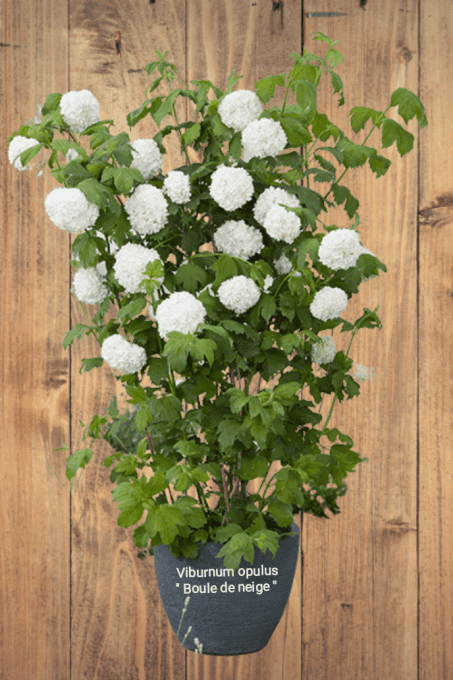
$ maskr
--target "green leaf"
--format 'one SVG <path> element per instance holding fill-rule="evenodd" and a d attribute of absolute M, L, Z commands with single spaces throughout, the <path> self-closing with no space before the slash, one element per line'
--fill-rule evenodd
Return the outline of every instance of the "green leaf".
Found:
<path fill-rule="evenodd" d="M 85 359 L 87 358 L 82 359 L 82 364 L 78 374 L 82 374 L 82 370 L 86 372 L 90 371 L 94 368 L 100 367 L 103 365 L 103 361 L 104 361 L 102 357 L 96 357 L 98 358 Z"/>
<path fill-rule="evenodd" d="M 163 101 L 159 107 L 156 112 L 151 112 L 154 120 L 159 127 L 163 119 L 168 115 L 173 115 L 173 108 L 175 100 L 182 91 L 181 89 L 176 89 Z"/>
<path fill-rule="evenodd" d="M 391 98 L 391 106 L 395 106 L 398 105 L 398 112 L 406 123 L 416 115 L 418 120 L 420 128 L 425 127 L 428 123 L 425 113 L 424 107 L 419 98 L 413 93 L 405 88 L 399 88 L 393 92 Z"/>
<path fill-rule="evenodd" d="M 398 151 L 401 157 L 413 149 L 414 136 L 395 121 L 390 119 L 386 119 L 383 126 L 382 133 L 382 145 L 384 149 L 392 145 L 394 141 L 396 141 Z"/>
<path fill-rule="evenodd" d="M 184 515 L 180 508 L 175 505 L 161 504 L 157 504 L 149 511 L 145 522 L 145 526 L 149 534 L 152 538 L 159 534 L 162 541 L 167 545 L 173 542 L 180 532 L 180 527 L 187 526 Z"/>
<path fill-rule="evenodd" d="M 184 144 L 192 146 L 196 140 L 200 137 L 201 133 L 201 124 L 197 122 L 198 123 L 194 123 L 182 134 L 181 143 L 182 149 Z"/>
<path fill-rule="evenodd" d="M 257 478 L 265 478 L 269 468 L 269 463 L 264 457 L 258 456 L 254 456 L 252 459 L 242 456 L 241 461 L 241 466 L 237 471 L 237 475 L 241 480 L 246 481 Z"/>
<path fill-rule="evenodd" d="M 297 265 L 299 269 L 305 269 L 306 265 L 306 257 L 307 253 L 309 254 L 313 263 L 318 260 L 318 251 L 320 244 L 319 240 L 316 238 L 305 238 L 299 245 L 297 251 Z"/>
<path fill-rule="evenodd" d="M 119 194 L 128 195 L 134 185 L 134 181 L 143 182 L 143 176 L 139 170 L 134 168 L 123 167 L 121 168 L 115 168 L 114 183 Z"/>
<path fill-rule="evenodd" d="M 206 285 L 208 278 L 206 271 L 197 265 L 192 261 L 182 264 L 177 271 L 174 280 L 176 284 L 181 286 L 186 291 L 193 293 L 202 288 Z"/>
<path fill-rule="evenodd" d="M 234 159 L 239 160 L 241 155 L 242 149 L 242 134 L 240 131 L 235 133 L 229 143 L 229 148 L 228 155 Z"/>
<path fill-rule="evenodd" d="M 47 96 L 46 101 L 42 109 L 42 115 L 46 115 L 58 109 L 62 95 L 61 93 L 52 93 Z"/>
<path fill-rule="evenodd" d="M 168 365 L 166 357 L 153 357 L 148 360 L 149 367 L 147 372 L 151 380 L 154 385 L 158 385 L 162 381 L 168 379 Z"/>
<path fill-rule="evenodd" d="M 79 450 L 70 455 L 66 460 L 66 467 L 67 465 L 66 474 L 69 481 L 74 477 L 77 472 L 79 468 L 85 468 L 86 463 L 90 462 L 92 456 L 94 452 L 89 448 L 84 448 L 86 449 Z"/>
<path fill-rule="evenodd" d="M 84 194 L 88 201 L 101 209 L 105 207 L 111 195 L 107 187 L 103 186 L 102 184 L 92 177 L 80 181 L 77 186 Z"/>
<path fill-rule="evenodd" d="M 140 296 L 127 304 L 118 311 L 117 318 L 121 319 L 125 317 L 132 317 L 138 314 L 145 308 L 147 304 L 147 300 L 144 296 Z"/>
<path fill-rule="evenodd" d="M 279 121 L 288 138 L 289 145 L 292 147 L 307 145 L 313 141 L 312 137 L 307 128 L 298 120 L 292 116 L 285 116 Z"/>
<path fill-rule="evenodd" d="M 247 561 L 253 564 L 255 551 L 253 539 L 250 535 L 242 531 L 232 536 L 226 545 L 223 546 L 216 556 L 218 558 L 225 556 L 224 563 L 225 568 L 230 569 L 237 570 L 242 558 Z"/>
<path fill-rule="evenodd" d="M 43 146 L 43 142 L 39 144 L 34 146 L 28 149 L 20 154 L 20 159 L 23 166 L 25 167 L 30 160 L 39 153 L 39 152 Z"/>
<path fill-rule="evenodd" d="M 195 337 L 194 340 L 193 345 L 190 349 L 190 353 L 194 360 L 199 362 L 203 362 L 205 358 L 208 360 L 210 366 L 212 366 L 214 359 L 214 353 L 217 348 L 217 344 L 213 340 L 209 339 L 203 339 Z"/>
<path fill-rule="evenodd" d="M 312 83 L 305 80 L 300 80 L 295 83 L 296 87 L 296 95 L 297 101 L 301 110 L 301 118 L 303 123 L 311 123 L 317 112 L 316 101 L 317 95 L 317 91 L 315 87 Z"/>
<path fill-rule="evenodd" d="M 374 125 L 378 126 L 379 128 L 385 118 L 384 112 L 377 111 L 368 107 L 353 107 L 348 115 L 352 114 L 350 123 L 354 132 L 357 133 L 364 128 L 366 123 L 371 116 Z"/>
<path fill-rule="evenodd" d="M 345 202 L 345 210 L 350 218 L 352 218 L 360 205 L 358 200 L 353 196 L 348 188 L 344 186 L 340 186 L 335 183 L 332 186 L 332 190 L 335 201 L 339 206 Z"/>
<path fill-rule="evenodd" d="M 163 356 L 168 358 L 168 363 L 177 373 L 181 374 L 184 370 L 186 366 L 189 353 L 191 340 L 194 337 L 189 334 L 184 334 L 177 331 L 172 331 L 168 333 L 168 340 L 165 345 L 163 353 Z"/>
<path fill-rule="evenodd" d="M 255 87 L 256 93 L 260 100 L 265 104 L 272 98 L 274 97 L 275 88 L 278 84 L 278 86 L 285 87 L 285 79 L 286 73 L 283 74 L 270 76 L 259 80 L 255 83 Z"/>
<path fill-rule="evenodd" d="M 226 391 L 226 395 L 228 395 L 230 400 L 230 408 L 233 413 L 238 414 L 241 410 L 249 401 L 249 396 L 245 395 L 243 391 L 237 388 L 231 388 Z"/>
<path fill-rule="evenodd" d="M 218 441 L 221 449 L 224 453 L 229 450 L 237 439 L 240 439 L 240 435 L 242 430 L 242 423 L 238 420 L 230 418 L 227 418 L 220 422 L 217 428 L 218 436 Z"/>
<path fill-rule="evenodd" d="M 83 324 L 77 324 L 76 326 L 66 333 L 63 343 L 63 348 L 66 349 L 76 338 L 80 340 L 85 333 L 86 329 L 90 327 Z"/>

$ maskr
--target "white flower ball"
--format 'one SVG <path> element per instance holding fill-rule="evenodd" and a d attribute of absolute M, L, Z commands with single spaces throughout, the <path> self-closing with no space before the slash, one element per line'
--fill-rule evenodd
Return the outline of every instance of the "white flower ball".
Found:
<path fill-rule="evenodd" d="M 362 254 L 362 247 L 360 243 L 359 235 L 356 231 L 349 229 L 339 229 L 330 232 L 323 237 L 318 252 L 319 260 L 326 266 L 334 270 L 347 269 L 355 265 L 359 256 Z"/>
<path fill-rule="evenodd" d="M 221 165 L 215 171 L 212 175 L 211 185 L 209 190 L 212 197 L 224 210 L 231 211 L 241 207 L 251 199 L 253 195 L 253 181 L 251 176 L 245 169 L 228 167 Z"/>
<path fill-rule="evenodd" d="M 291 194 L 284 189 L 283 188 L 271 186 L 264 190 L 257 200 L 254 207 L 253 212 L 256 221 L 263 226 L 267 214 L 271 207 L 280 203 L 292 208 L 301 207 L 298 199 L 295 195 Z"/>
<path fill-rule="evenodd" d="M 101 348 L 101 356 L 111 367 L 116 369 L 125 374 L 131 374 L 140 371 L 146 363 L 146 352 L 144 348 L 134 343 L 130 343 L 119 334 L 110 336 L 104 341 Z"/>
<path fill-rule="evenodd" d="M 190 181 L 187 175 L 180 171 L 170 171 L 164 181 L 162 190 L 164 194 L 168 195 L 173 202 L 179 204 L 183 204 L 189 201 L 191 197 Z"/>
<path fill-rule="evenodd" d="M 300 219 L 296 214 L 286 210 L 283 206 L 274 205 L 269 210 L 264 221 L 264 228 L 270 237 L 277 240 L 283 240 L 290 245 L 300 233 L 301 229 L 301 223 Z"/>
<path fill-rule="evenodd" d="M 167 224 L 168 210 L 168 204 L 161 190 L 153 185 L 143 184 L 135 188 L 126 203 L 124 208 L 129 217 L 130 222 L 132 226 L 137 232 L 143 236 L 159 232 Z"/>
<path fill-rule="evenodd" d="M 78 158 L 79 154 L 78 153 L 75 149 L 69 149 L 65 157 L 67 158 L 68 163 L 77 158 Z"/>
<path fill-rule="evenodd" d="M 246 260 L 261 251 L 264 246 L 262 235 L 259 229 L 248 225 L 243 220 L 237 221 L 231 220 L 223 224 L 213 235 L 214 241 L 218 250 L 231 256 L 240 258 Z"/>
<path fill-rule="evenodd" d="M 71 91 L 63 95 L 60 101 L 60 108 L 63 119 L 76 133 L 81 133 L 91 125 L 100 121 L 100 105 L 98 101 L 89 90 L 85 89 L 80 91 Z"/>
<path fill-rule="evenodd" d="M 243 275 L 239 275 L 225 281 L 219 286 L 217 293 L 221 303 L 228 309 L 232 310 L 238 315 L 245 313 L 249 309 L 253 307 L 259 300 L 261 293 L 259 288 L 255 282 L 250 278 Z"/>
<path fill-rule="evenodd" d="M 218 112 L 223 124 L 235 130 L 235 132 L 244 130 L 250 123 L 259 118 L 263 110 L 261 102 L 257 95 L 253 91 L 247 90 L 239 90 L 226 95 L 219 105 Z"/>
<path fill-rule="evenodd" d="M 120 285 L 124 287 L 126 293 L 146 292 L 145 286 L 139 287 L 139 283 L 145 276 L 145 270 L 147 263 L 157 260 L 162 262 L 157 251 L 151 248 L 147 248 L 141 245 L 132 243 L 129 243 L 122 246 L 115 255 L 115 263 L 113 268 L 116 278 Z M 158 281 L 163 282 L 163 277 L 159 277 Z"/>
<path fill-rule="evenodd" d="M 204 322 L 206 311 L 203 304 L 193 295 L 185 291 L 173 293 L 166 299 L 161 302 L 157 308 L 155 318 L 158 325 L 159 335 L 163 338 L 167 337 L 168 333 L 172 331 L 177 331 L 186 334 L 191 333 L 195 333 L 199 324 Z"/>
<path fill-rule="evenodd" d="M 337 318 L 346 308 L 348 300 L 347 295 L 342 289 L 334 287 L 333 288 L 328 286 L 323 288 L 315 294 L 314 298 L 310 306 L 310 311 L 313 316 L 321 321 L 325 321 Z"/>
<path fill-rule="evenodd" d="M 95 205 L 89 202 L 81 190 L 77 188 L 69 188 L 57 187 L 49 193 L 44 202 L 47 213 L 50 219 L 58 228 L 72 233 L 83 232 L 89 227 L 94 225 L 99 215 L 99 208 Z"/>
<path fill-rule="evenodd" d="M 109 288 L 103 283 L 99 273 L 95 267 L 79 268 L 74 275 L 73 284 L 73 290 L 78 300 L 92 305 L 96 305 L 100 304 L 109 296 L 110 292 Z"/>
<path fill-rule="evenodd" d="M 131 142 L 133 160 L 129 168 L 134 168 L 139 170 L 144 178 L 145 182 L 158 173 L 161 167 L 162 161 L 162 156 L 158 144 L 152 139 L 139 139 Z"/>
<path fill-rule="evenodd" d="M 277 260 L 274 260 L 274 265 L 276 270 L 279 275 L 284 275 L 290 272 L 292 267 L 291 261 L 289 259 L 286 255 L 282 254 Z"/>
<path fill-rule="evenodd" d="M 244 148 L 244 162 L 248 162 L 251 158 L 256 157 L 261 159 L 267 156 L 276 156 L 284 149 L 288 142 L 287 137 L 280 123 L 269 118 L 262 118 L 264 119 L 256 120 L 249 124 L 242 133 L 242 144 Z"/>
<path fill-rule="evenodd" d="M 15 168 L 20 171 L 31 170 L 32 168 L 29 162 L 26 166 L 22 165 L 20 157 L 16 158 L 19 155 L 30 148 L 39 144 L 38 140 L 24 137 L 25 136 L 18 135 L 11 140 L 8 150 L 8 157 L 10 164 L 14 164 Z"/>
<path fill-rule="evenodd" d="M 321 343 L 314 343 L 312 349 L 311 355 L 312 361 L 319 364 L 330 363 L 334 360 L 336 353 L 336 347 L 335 342 L 332 336 L 328 335 L 321 338 Z"/>
<path fill-rule="evenodd" d="M 274 281 L 274 278 L 269 275 L 266 275 L 265 280 L 264 278 L 263 290 L 266 291 L 270 289 Z"/>

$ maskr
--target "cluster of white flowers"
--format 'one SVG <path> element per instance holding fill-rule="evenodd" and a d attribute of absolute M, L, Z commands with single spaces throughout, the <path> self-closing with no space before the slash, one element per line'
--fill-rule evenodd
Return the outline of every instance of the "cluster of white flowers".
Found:
<path fill-rule="evenodd" d="M 253 307 L 258 301 L 261 295 L 260 290 L 256 283 L 250 278 L 243 275 L 239 275 L 225 281 L 218 287 L 218 296 L 222 304 L 228 309 L 232 310 L 238 315 L 245 313 L 249 309 Z"/>
<path fill-rule="evenodd" d="M 335 357 L 336 351 L 336 347 L 335 342 L 332 336 L 328 335 L 320 338 L 321 342 L 319 343 L 315 342 L 312 348 L 311 357 L 313 362 L 320 364 L 331 363 Z"/>
<path fill-rule="evenodd" d="M 173 202 L 179 204 L 183 204 L 190 200 L 191 196 L 190 181 L 188 176 L 184 173 L 180 171 L 170 171 L 164 181 L 162 190 L 164 194 L 168 195 Z"/>
<path fill-rule="evenodd" d="M 38 140 L 24 137 L 25 136 L 18 135 L 11 140 L 8 150 L 8 156 L 10 164 L 14 164 L 15 168 L 20 171 L 31 170 L 32 168 L 29 162 L 26 166 L 23 166 L 18 156 L 30 148 L 39 144 Z"/>
<path fill-rule="evenodd" d="M 253 195 L 253 181 L 251 176 L 244 168 L 234 168 L 221 165 L 215 171 L 212 175 L 210 188 L 209 190 L 212 197 L 224 210 L 231 211 L 241 207 L 251 199 Z"/>
<path fill-rule="evenodd" d="M 146 363 L 146 352 L 144 348 L 134 343 L 130 343 L 120 335 L 112 335 L 105 339 L 101 348 L 101 356 L 111 367 L 116 369 L 125 374 L 131 374 L 140 371 Z"/>
<path fill-rule="evenodd" d="M 274 260 L 274 265 L 277 272 L 280 275 L 288 274 L 291 270 L 292 266 L 291 262 L 286 255 L 282 254 L 277 260 Z"/>
<path fill-rule="evenodd" d="M 299 198 L 280 187 L 271 186 L 264 190 L 257 200 L 253 209 L 253 213 L 256 221 L 264 227 L 264 223 L 268 212 L 273 206 L 277 206 L 280 204 L 295 208 L 300 207 Z M 284 211 L 289 215 L 292 213 Z"/>
<path fill-rule="evenodd" d="M 368 368 L 362 365 L 358 364 L 356 366 L 356 372 L 352 375 L 362 382 L 370 380 L 375 377 L 375 373 L 370 373 L 375 369 L 372 367 Z"/>
<path fill-rule="evenodd" d="M 195 332 L 199 324 L 204 322 L 206 311 L 203 304 L 194 296 L 187 291 L 173 293 L 159 304 L 155 316 L 158 326 L 159 335 L 163 338 L 167 337 L 168 333 L 172 331 L 177 331 L 186 334 Z M 150 315 L 152 315 L 152 310 L 150 306 Z"/>
<path fill-rule="evenodd" d="M 167 224 L 168 210 L 168 203 L 160 188 L 147 184 L 141 184 L 135 188 L 125 204 L 124 208 L 129 217 L 132 226 L 137 232 L 143 236 L 159 232 Z"/>
<path fill-rule="evenodd" d="M 81 190 L 77 188 L 69 188 L 57 187 L 49 193 L 45 200 L 45 208 L 50 219 L 58 228 L 72 233 L 83 232 L 89 227 L 94 225 L 99 215 L 99 208 L 95 205 L 89 202 Z"/>
<path fill-rule="evenodd" d="M 60 108 L 63 119 L 75 133 L 81 133 L 91 125 L 100 121 L 100 104 L 93 94 L 89 90 L 85 89 L 80 91 L 71 91 L 63 95 L 60 101 Z"/>
<path fill-rule="evenodd" d="M 258 119 L 263 110 L 261 102 L 255 92 L 248 90 L 239 90 L 226 95 L 219 105 L 218 112 L 223 124 L 237 131 L 243 131 L 249 124 Z"/>
<path fill-rule="evenodd" d="M 147 263 L 158 260 L 163 264 L 157 251 L 151 248 L 147 248 L 141 245 L 132 243 L 129 243 L 122 246 L 115 255 L 115 263 L 113 268 L 116 278 L 120 285 L 124 287 L 126 293 L 146 292 L 145 286 L 139 287 L 140 282 L 145 276 L 145 270 Z M 163 283 L 163 276 L 158 281 Z"/>
<path fill-rule="evenodd" d="M 260 252 L 264 246 L 262 235 L 259 229 L 248 225 L 242 220 L 238 221 L 230 220 L 223 224 L 213 235 L 214 241 L 218 250 L 231 256 L 241 258 L 245 260 Z"/>
<path fill-rule="evenodd" d="M 274 278 L 269 275 L 266 275 L 265 280 L 264 278 L 263 290 L 266 291 L 270 289 L 274 281 Z"/>
<path fill-rule="evenodd" d="M 280 123 L 269 118 L 264 118 L 250 123 L 242 133 L 242 144 L 244 148 L 244 162 L 248 162 L 251 158 L 256 157 L 262 159 L 268 156 L 277 156 L 285 147 L 288 142 L 287 137 Z"/>
<path fill-rule="evenodd" d="M 269 210 L 264 221 L 264 228 L 271 238 L 278 240 L 282 240 L 289 244 L 293 242 L 301 232 L 301 223 L 300 219 L 296 214 L 286 210 L 285 207 L 278 205 L 273 205 Z"/>
<path fill-rule="evenodd" d="M 362 247 L 358 233 L 351 229 L 339 229 L 330 232 L 323 237 L 318 252 L 318 256 L 322 264 L 334 270 L 347 269 L 355 265 L 359 256 L 362 254 Z"/>
<path fill-rule="evenodd" d="M 346 309 L 348 300 L 347 295 L 342 289 L 335 287 L 330 287 L 328 286 L 323 288 L 316 293 L 312 302 L 310 305 L 310 313 L 316 318 L 322 321 L 330 320 L 336 318 Z"/>
<path fill-rule="evenodd" d="M 83 268 L 81 267 L 75 273 L 73 281 L 73 287 L 70 291 L 75 293 L 77 299 L 88 304 L 94 305 L 100 304 L 109 296 L 110 290 L 103 282 L 100 274 L 96 267 Z"/>
<path fill-rule="evenodd" d="M 152 139 L 139 139 L 131 142 L 133 160 L 130 166 L 132 168 L 138 169 L 141 173 L 145 182 L 158 173 L 161 167 L 162 161 L 162 156 L 158 144 Z"/>

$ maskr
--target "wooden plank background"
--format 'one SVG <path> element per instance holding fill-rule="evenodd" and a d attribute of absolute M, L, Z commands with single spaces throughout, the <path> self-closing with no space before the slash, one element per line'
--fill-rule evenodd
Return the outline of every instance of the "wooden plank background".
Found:
<path fill-rule="evenodd" d="M 449 0 L 345 0 L 340 4 L 331 0 L 255 0 L 68 0 L 6 0 L 0 6 L 0 116 L 0 195 L 1 358 L 0 397 L 0 680 L 190 680 L 234 678 L 247 680 L 453 680 L 453 457 L 451 332 L 452 328 L 452 170 L 450 130 L 453 77 L 453 16 Z M 47 165 L 39 178 L 36 170 L 20 173 L 7 162 L 7 135 L 32 118 L 49 93 L 89 88 L 101 103 L 101 119 L 114 118 L 113 135 L 125 129 L 133 139 L 153 136 L 158 131 L 150 117 L 129 131 L 125 115 L 142 103 L 151 80 L 143 67 L 165 49 L 183 81 L 206 77 L 224 90 L 229 71 L 244 75 L 238 86 L 250 90 L 261 76 L 290 71 L 289 53 L 305 49 L 323 56 L 328 46 L 309 38 L 317 30 L 336 40 L 346 62 L 337 69 L 344 83 L 345 105 L 339 109 L 328 76 L 322 76 L 317 107 L 359 144 L 368 132 L 353 135 L 347 114 L 353 106 L 368 105 L 383 111 L 396 87 L 405 87 L 420 95 L 430 124 L 420 132 L 415 119 L 408 126 L 415 137 L 414 150 L 401 159 L 394 146 L 381 152 L 393 162 L 387 174 L 378 180 L 368 167 L 348 171 L 342 181 L 360 201 L 361 241 L 386 264 L 388 272 L 362 286 L 343 316 L 353 322 L 365 307 L 378 308 L 383 330 L 360 330 L 349 352 L 356 362 L 375 368 L 376 378 L 362 386 L 360 397 L 336 406 L 330 424 L 353 437 L 355 448 L 370 459 L 348 478 L 349 491 L 340 502 L 341 514 L 328 521 L 305 515 L 300 523 L 302 555 L 286 612 L 268 646 L 260 653 L 236 657 L 208 657 L 183 650 L 168 622 L 159 595 L 152 558 L 139 561 L 130 530 L 118 527 L 108 471 L 101 463 L 107 449 L 95 445 L 96 455 L 72 491 L 64 475 L 66 453 L 54 451 L 66 442 L 74 451 L 83 446 L 79 419 L 88 424 L 94 412 L 102 414 L 114 392 L 125 405 L 120 385 L 106 367 L 80 376 L 80 359 L 100 354 L 96 342 L 85 338 L 65 352 L 60 344 L 67 330 L 85 318 L 69 291 L 73 275 L 69 263 L 71 236 L 53 226 L 44 210 L 44 199 L 57 185 Z M 165 172 L 184 163 L 176 139 L 166 138 Z M 342 207 L 322 218 L 325 224 L 350 225 Z M 337 349 L 346 349 L 350 336 L 334 330 Z M 189 120 L 193 111 L 179 103 L 178 120 Z M 379 134 L 375 131 L 368 141 L 380 151 Z M 332 397 L 325 397 L 321 413 L 326 417 Z M 327 185 L 313 185 L 321 193 Z"/>

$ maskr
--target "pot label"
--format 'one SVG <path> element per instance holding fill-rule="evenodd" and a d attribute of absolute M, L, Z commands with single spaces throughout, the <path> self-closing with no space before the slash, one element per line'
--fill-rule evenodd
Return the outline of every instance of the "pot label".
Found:
<path fill-rule="evenodd" d="M 182 582 L 183 589 L 185 595 L 198 593 L 202 594 L 229 593 L 254 592 L 259 595 L 270 590 L 271 583 L 249 581 L 250 578 L 256 576 L 278 576 L 278 567 L 265 567 L 262 564 L 261 567 L 239 568 L 235 574 L 234 570 L 225 568 L 197 569 L 191 567 L 175 568 L 180 579 L 184 578 L 211 579 L 201 585 L 188 582 Z M 212 583 L 211 580 L 216 577 L 224 577 L 226 576 L 234 578 L 238 576 L 246 578 L 246 582 L 233 583 L 225 581 L 221 584 Z M 272 578 L 272 585 L 277 585 L 277 580 Z M 177 580 L 175 586 L 179 588 L 181 583 Z"/>

